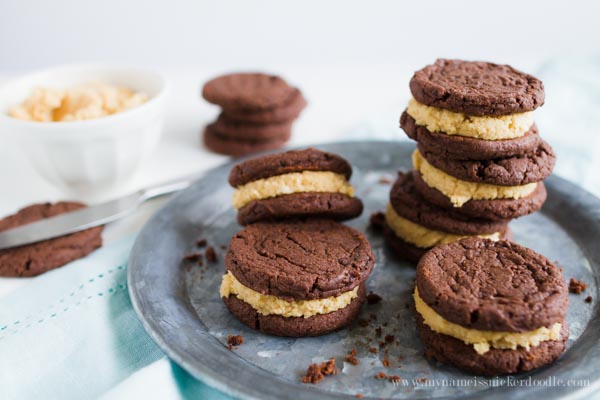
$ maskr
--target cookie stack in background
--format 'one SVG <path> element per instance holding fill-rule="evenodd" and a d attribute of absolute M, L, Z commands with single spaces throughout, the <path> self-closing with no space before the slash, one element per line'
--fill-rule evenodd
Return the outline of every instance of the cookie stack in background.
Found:
<path fill-rule="evenodd" d="M 216 121 L 205 127 L 203 138 L 206 147 L 213 151 L 218 153 L 237 157 L 258 152 L 280 148 L 291 138 L 292 124 L 307 104 L 300 90 L 291 86 L 280 77 L 261 73 L 234 73 L 215 78 L 207 82 L 204 86 L 202 92 L 203 97 L 209 102 L 220 106 L 222 110 Z"/>
<path fill-rule="evenodd" d="M 363 211 L 363 202 L 354 196 L 354 189 L 349 182 L 352 172 L 351 165 L 339 155 L 309 148 L 264 156 L 244 161 L 233 167 L 229 176 L 229 182 L 234 189 L 233 202 L 239 224 L 248 225 L 232 238 L 225 260 L 226 271 L 220 289 L 220 295 L 230 312 L 239 320 L 251 328 L 273 335 L 298 337 L 321 335 L 347 326 L 357 317 L 366 295 L 365 283 L 373 268 L 375 260 L 369 242 L 361 232 L 335 221 L 358 217 Z"/>
<path fill-rule="evenodd" d="M 415 73 L 410 82 L 412 97 L 400 120 L 400 125 L 409 137 L 418 142 L 413 157 L 413 171 L 401 175 L 392 190 L 386 216 L 385 233 L 390 247 L 403 258 L 416 262 L 429 248 L 467 236 L 479 236 L 496 240 L 507 237 L 509 233 L 507 225 L 510 220 L 539 210 L 546 199 L 546 191 L 542 181 L 551 173 L 555 163 L 555 156 L 551 148 L 539 135 L 533 119 L 533 110 L 544 104 L 544 91 L 542 82 L 509 66 L 490 63 L 441 59 Z"/>

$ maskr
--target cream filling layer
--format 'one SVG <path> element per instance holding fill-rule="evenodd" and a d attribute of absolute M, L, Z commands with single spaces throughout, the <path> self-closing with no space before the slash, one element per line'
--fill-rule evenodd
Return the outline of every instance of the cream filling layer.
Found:
<path fill-rule="evenodd" d="M 482 183 L 471 182 L 460 180 L 431 165 L 420 153 L 417 149 L 413 154 L 413 165 L 427 185 L 438 190 L 450 199 L 450 200 L 455 207 L 460 207 L 470 200 L 516 199 L 527 197 L 534 192 L 537 186 L 537 182 L 530 183 L 525 185 L 515 186 L 501 186 Z"/>
<path fill-rule="evenodd" d="M 485 140 L 496 140 L 513 139 L 523 136 L 531 127 L 534 121 L 533 112 L 526 112 L 494 117 L 482 116 L 469 116 L 462 113 L 458 113 L 425 105 L 412 98 L 408 101 L 407 113 L 415 119 L 417 125 L 424 126 L 431 132 L 438 132 L 450 135 L 456 135 L 470 137 Z"/>
<path fill-rule="evenodd" d="M 561 323 L 555 323 L 549 328 L 541 327 L 532 331 L 515 333 L 515 332 L 488 331 L 465 328 L 459 325 L 446 320 L 425 303 L 419 295 L 418 291 L 415 287 L 414 297 L 416 310 L 421 316 L 428 327 L 434 332 L 450 336 L 462 341 L 468 345 L 472 345 L 477 353 L 481 355 L 489 351 L 491 348 L 516 350 L 518 346 L 528 350 L 532 347 L 538 346 L 541 342 L 552 340 L 560 340 Z"/>
<path fill-rule="evenodd" d="M 225 298 L 232 294 L 241 300 L 247 303 L 261 315 L 279 315 L 285 317 L 302 317 L 306 318 L 320 314 L 327 314 L 344 308 L 350 304 L 358 295 L 359 285 L 350 291 L 341 294 L 337 296 L 311 300 L 288 301 L 272 295 L 266 295 L 253 290 L 247 287 L 237 280 L 229 270 L 224 276 L 220 288 L 220 297 Z"/>
<path fill-rule="evenodd" d="M 265 199 L 282 195 L 305 192 L 318 192 L 341 193 L 353 197 L 354 195 L 354 188 L 349 184 L 344 175 L 335 173 L 330 171 L 304 171 L 285 174 L 257 180 L 248 183 L 237 188 L 234 193 L 233 198 L 233 206 L 238 209 L 244 206 L 252 201 Z"/>
<path fill-rule="evenodd" d="M 453 242 L 464 238 L 471 237 L 470 235 L 459 235 L 431 229 L 415 223 L 398 215 L 389 202 L 386 211 L 386 222 L 398 237 L 415 246 L 421 248 L 430 248 L 439 245 Z M 482 238 L 486 238 L 495 241 L 500 240 L 501 234 L 498 232 L 488 234 L 472 235 Z"/>

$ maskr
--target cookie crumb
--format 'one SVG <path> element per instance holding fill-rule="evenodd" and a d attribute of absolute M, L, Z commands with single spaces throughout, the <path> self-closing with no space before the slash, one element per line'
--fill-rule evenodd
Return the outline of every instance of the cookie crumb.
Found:
<path fill-rule="evenodd" d="M 382 327 L 380 326 L 375 329 L 375 336 L 379 338 L 382 336 Z"/>
<path fill-rule="evenodd" d="M 419 383 L 424 383 L 428 382 L 428 378 L 418 378 L 415 380 Z"/>
<path fill-rule="evenodd" d="M 386 367 L 389 367 L 390 365 L 390 361 L 388 356 L 386 355 L 382 361 L 382 365 Z"/>
<path fill-rule="evenodd" d="M 213 247 L 212 246 L 208 246 L 206 249 L 205 254 L 206 260 L 211 263 L 213 263 L 217 261 L 217 256 L 215 251 Z"/>
<path fill-rule="evenodd" d="M 386 343 L 393 343 L 393 342 L 395 338 L 395 336 L 390 334 L 387 334 L 384 339 Z"/>
<path fill-rule="evenodd" d="M 199 253 L 191 253 L 189 254 L 184 256 L 183 259 L 185 261 L 198 261 L 201 257 L 202 255 Z"/>
<path fill-rule="evenodd" d="M 378 380 L 386 379 L 388 378 L 386 374 L 384 372 L 380 372 L 378 373 L 373 377 Z"/>
<path fill-rule="evenodd" d="M 401 381 L 401 377 L 397 375 L 392 375 L 388 377 L 388 380 L 393 383 L 399 383 Z"/>
<path fill-rule="evenodd" d="M 574 278 L 571 278 L 569 282 L 569 291 L 572 293 L 576 294 L 580 294 L 584 291 L 585 291 L 588 285 L 582 281 L 578 280 Z"/>
<path fill-rule="evenodd" d="M 382 231 L 385 221 L 385 216 L 383 212 L 379 211 L 372 214 L 371 215 L 369 221 L 369 227 L 374 230 L 378 231 Z"/>
<path fill-rule="evenodd" d="M 227 249 L 227 245 L 223 244 L 222 243 L 219 247 L 223 250 Z"/>
<path fill-rule="evenodd" d="M 204 265 L 203 259 L 201 258 L 199 258 L 197 262 L 197 265 L 201 267 Z"/>
<path fill-rule="evenodd" d="M 382 299 L 382 297 L 375 293 L 371 291 L 366 296 L 368 304 L 371 305 L 379 303 Z"/>
<path fill-rule="evenodd" d="M 346 360 L 348 362 L 352 364 L 353 365 L 357 365 L 359 364 L 359 360 L 356 357 L 356 353 L 357 355 L 356 349 L 352 349 L 350 353 L 347 355 Z"/>
<path fill-rule="evenodd" d="M 302 383 L 308 383 L 315 384 L 321 381 L 324 377 L 324 376 L 337 374 L 338 371 L 336 367 L 335 358 L 331 357 L 328 361 L 326 361 L 320 364 L 310 364 L 305 375 L 302 379 Z"/>
<path fill-rule="evenodd" d="M 244 343 L 244 339 L 242 335 L 228 335 L 228 349 L 233 351 L 234 347 L 236 347 L 241 345 Z"/>
<path fill-rule="evenodd" d="M 378 349 L 375 347 L 370 347 L 369 350 L 370 353 L 374 354 L 378 352 Z"/>
<path fill-rule="evenodd" d="M 362 327 L 366 327 L 368 326 L 370 321 L 366 319 L 362 318 L 357 320 L 358 324 L 358 325 Z"/>
<path fill-rule="evenodd" d="M 203 238 L 196 241 L 196 246 L 199 247 L 205 247 L 207 244 L 207 240 Z"/>
<path fill-rule="evenodd" d="M 363 394 L 359 393 L 357 395 L 356 393 L 356 398 L 361 399 L 364 397 Z"/>
<path fill-rule="evenodd" d="M 589 296 L 587 296 L 584 301 L 587 303 L 591 303 L 593 299 L 591 295 Z"/>

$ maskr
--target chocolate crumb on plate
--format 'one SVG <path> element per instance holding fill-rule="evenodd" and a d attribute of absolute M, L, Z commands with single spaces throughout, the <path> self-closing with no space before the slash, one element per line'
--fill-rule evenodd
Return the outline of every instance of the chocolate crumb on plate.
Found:
<path fill-rule="evenodd" d="M 216 252 L 212 246 L 208 246 L 206 249 L 205 254 L 206 260 L 211 263 L 212 263 L 216 262 L 217 258 Z"/>
<path fill-rule="evenodd" d="M 397 375 L 392 375 L 388 377 L 388 380 L 393 383 L 399 383 L 401 381 L 401 377 Z"/>
<path fill-rule="evenodd" d="M 356 349 L 352 349 L 350 353 L 347 355 L 346 360 L 348 362 L 352 364 L 353 365 L 357 365 L 359 364 L 359 360 L 356 357 L 356 353 L 357 355 Z"/>
<path fill-rule="evenodd" d="M 198 239 L 196 242 L 196 246 L 199 247 L 205 247 L 207 244 L 207 240 L 203 238 L 202 239 Z"/>
<path fill-rule="evenodd" d="M 370 291 L 366 297 L 367 299 L 368 304 L 370 304 L 370 305 L 379 303 L 382 299 L 382 297 L 375 293 L 371 291 Z"/>
<path fill-rule="evenodd" d="M 302 383 L 308 383 L 315 384 L 321 381 L 324 377 L 324 376 L 337 374 L 338 370 L 337 371 L 335 359 L 333 357 L 326 361 L 320 364 L 310 364 L 305 375 L 302 379 Z"/>
<path fill-rule="evenodd" d="M 580 294 L 584 291 L 585 291 L 588 285 L 582 281 L 578 280 L 574 278 L 571 278 L 569 282 L 569 292 L 575 294 Z"/>
<path fill-rule="evenodd" d="M 384 372 L 380 372 L 378 373 L 373 377 L 378 380 L 386 379 L 388 378 L 387 374 L 384 373 Z"/>
<path fill-rule="evenodd" d="M 242 335 L 228 335 L 228 346 L 229 350 L 233 350 L 233 348 L 241 345 L 244 343 L 244 339 Z"/>
<path fill-rule="evenodd" d="M 184 256 L 183 259 L 185 261 L 198 261 L 201 257 L 202 255 L 199 253 L 191 253 L 189 254 Z"/>
<path fill-rule="evenodd" d="M 384 224 L 385 220 L 385 216 L 383 212 L 379 211 L 371 214 L 369 221 L 369 228 L 373 230 L 380 231 L 383 229 Z"/>
<path fill-rule="evenodd" d="M 591 295 L 590 295 L 586 297 L 585 300 L 586 303 L 591 303 L 593 299 Z"/>

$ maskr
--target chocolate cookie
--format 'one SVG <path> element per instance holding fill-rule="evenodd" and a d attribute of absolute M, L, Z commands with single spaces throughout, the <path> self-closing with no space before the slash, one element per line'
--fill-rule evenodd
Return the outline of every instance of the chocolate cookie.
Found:
<path fill-rule="evenodd" d="M 273 109 L 282 105 L 289 101 L 295 94 L 296 89 L 291 86 L 284 80 L 280 77 L 261 73 L 232 73 L 215 78 L 207 82 L 204 86 L 202 92 L 203 97 L 209 102 L 220 106 L 224 109 L 257 111 Z"/>
<path fill-rule="evenodd" d="M 24 246 L 4 250 L 0 250 L 0 276 L 21 277 L 35 276 L 58 267 L 85 256 L 102 245 L 101 233 L 104 227 L 96 227 L 90 229 L 60 237 Z M 32 205 L 22 209 L 16 213 L 0 220 L 0 231 L 3 231 L 40 220 L 85 207 L 84 204 L 73 202 L 60 202 L 52 204 L 48 203 Z"/>
<path fill-rule="evenodd" d="M 507 241 L 494 241 L 469 237 L 460 241 L 436 247 L 423 256 L 417 268 L 416 285 L 421 299 L 438 314 L 446 320 L 470 329 L 511 332 L 525 332 L 563 322 L 568 308 L 568 289 L 560 270 L 546 258 L 530 249 Z"/>
<path fill-rule="evenodd" d="M 568 307 L 568 289 L 561 272 L 547 259 L 534 251 L 507 241 L 495 242 L 483 239 L 469 238 L 434 248 L 425 254 L 418 263 L 416 279 L 415 304 L 417 327 L 428 358 L 451 364 L 477 374 L 490 375 L 507 374 L 527 371 L 552 362 L 563 353 L 568 336 L 568 326 L 565 320 Z M 516 339 L 500 340 L 498 335 L 520 334 L 525 341 L 524 334 L 540 334 L 538 329 L 547 329 L 547 336 L 523 342 Z M 490 338 L 490 332 L 497 332 L 494 339 Z M 449 328 L 448 324 L 455 324 L 459 327 Z"/>
<path fill-rule="evenodd" d="M 531 128 L 524 136 L 515 139 L 495 140 L 485 140 L 469 137 L 457 135 L 450 135 L 440 132 L 430 132 L 426 127 L 417 125 L 414 119 L 407 112 L 403 112 L 400 121 L 400 126 L 410 138 L 418 142 L 426 152 L 437 153 L 439 157 L 446 158 L 464 160 L 484 160 L 505 158 L 520 155 L 528 154 L 536 151 L 542 142 L 535 123 Z"/>
<path fill-rule="evenodd" d="M 462 341 L 446 335 L 434 332 L 423 322 L 423 318 L 417 315 L 416 320 L 420 339 L 425 349 L 425 355 L 428 359 L 446 364 L 450 364 L 474 374 L 486 376 L 493 376 L 505 374 L 513 374 L 530 371 L 553 362 L 564 352 L 569 334 L 568 324 L 563 324 L 559 340 L 545 341 L 529 350 L 519 347 L 515 350 L 507 349 L 497 349 L 493 348 L 484 354 L 478 354 L 473 347 L 466 344 Z"/>
<path fill-rule="evenodd" d="M 289 99 L 279 106 L 274 108 L 259 110 L 234 109 L 226 108 L 223 109 L 223 115 L 228 119 L 232 121 L 238 121 L 244 123 L 265 124 L 289 121 L 297 118 L 300 114 L 302 110 L 306 107 L 307 103 L 300 90 L 295 89 L 293 94 Z"/>
<path fill-rule="evenodd" d="M 244 140 L 236 138 L 231 138 L 224 136 L 215 130 L 214 124 L 208 124 L 203 133 L 203 141 L 205 146 L 212 151 L 220 154 L 229 155 L 235 157 L 241 157 L 247 155 L 264 151 L 278 149 L 284 146 L 286 142 L 290 139 L 291 131 L 286 132 L 283 136 L 273 138 L 266 140 L 251 140 L 253 139 Z"/>
<path fill-rule="evenodd" d="M 289 301 L 319 299 L 338 295 L 351 290 L 365 281 L 374 266 L 374 258 L 369 244 L 363 234 L 354 229 L 330 220 L 313 220 L 273 223 L 263 222 L 250 225 L 232 237 L 225 259 L 225 267 L 244 285 L 260 293 L 275 296 Z"/>
<path fill-rule="evenodd" d="M 429 202 L 442 208 L 472 217 L 496 221 L 501 220 L 508 220 L 524 216 L 539 210 L 546 200 L 547 193 L 543 182 L 537 183 L 536 189 L 529 196 L 518 199 L 471 200 L 459 207 L 454 207 L 449 198 L 435 188 L 430 187 L 424 182 L 420 174 L 416 173 L 414 177 L 415 186 L 420 195 Z"/>
<path fill-rule="evenodd" d="M 255 124 L 229 120 L 222 112 L 217 119 L 212 125 L 212 128 L 222 136 L 232 139 L 251 140 L 255 140 L 259 141 L 263 140 L 276 139 L 283 137 L 289 136 L 292 125 L 292 121 L 285 121 L 281 123 Z"/>
<path fill-rule="evenodd" d="M 225 258 L 226 273 L 221 290 L 221 296 L 232 314 L 250 327 L 266 333 L 283 336 L 297 336 L 320 335 L 346 326 L 356 317 L 365 298 L 364 284 L 374 265 L 374 258 L 367 239 L 358 231 L 330 220 L 313 219 L 304 221 L 269 223 L 262 222 L 251 225 L 234 235 Z M 252 298 L 260 298 L 254 306 L 248 297 L 224 289 L 228 275 L 253 293 Z M 281 311 L 282 306 L 271 309 L 264 308 L 276 301 L 285 303 L 288 313 Z M 318 302 L 324 298 L 331 299 L 323 306 L 316 302 L 307 307 L 307 301 Z"/>
<path fill-rule="evenodd" d="M 460 160 L 447 158 L 437 153 L 429 151 L 419 143 L 417 147 L 422 156 L 433 166 L 456 178 L 466 181 L 503 186 L 518 186 L 541 181 L 551 174 L 556 160 L 553 150 L 548 143 L 542 140 L 540 145 L 534 152 L 517 155 L 506 158 L 483 160 Z"/>
<path fill-rule="evenodd" d="M 234 166 L 229 175 L 229 183 L 234 187 L 238 187 L 252 181 L 256 180 L 289 173 L 305 171 L 329 171 L 342 174 L 348 179 L 350 178 L 352 171 L 350 164 L 343 158 L 335 154 L 326 152 L 313 148 L 309 148 L 302 150 L 294 150 L 265 156 L 248 160 Z"/>
<path fill-rule="evenodd" d="M 415 99 L 426 105 L 474 116 L 497 116 L 532 111 L 544 104 L 544 88 L 542 82 L 533 76 L 519 71 L 507 65 L 502 65 L 486 62 L 471 62 L 459 60 L 438 59 L 434 64 L 429 65 L 415 73 L 410 82 L 410 89 Z"/>
<path fill-rule="evenodd" d="M 223 299 L 228 309 L 236 318 L 249 327 L 258 331 L 276 336 L 295 337 L 317 336 L 326 334 L 340 329 L 349 325 L 356 319 L 365 300 L 365 286 L 361 285 L 358 291 L 358 297 L 352 300 L 348 306 L 337 311 L 325 314 L 319 314 L 307 318 L 303 317 L 285 317 L 278 315 L 263 315 L 259 313 L 251 306 L 233 295 Z"/>
<path fill-rule="evenodd" d="M 363 205 L 360 199 L 339 193 L 302 192 L 304 193 L 295 193 L 251 202 L 238 210 L 237 220 L 241 225 L 245 225 L 260 221 L 271 221 L 281 219 L 300 217 L 321 217 L 342 220 L 353 218 L 358 216 L 362 213 Z"/>
<path fill-rule="evenodd" d="M 397 214 L 402 217 L 427 228 L 459 235 L 469 235 L 488 234 L 498 232 L 503 232 L 506 230 L 508 221 L 502 220 L 494 221 L 469 217 L 451 210 L 446 210 L 438 207 L 426 201 L 417 191 L 415 185 L 415 175 L 419 174 L 413 170 L 405 174 L 400 172 L 397 179 L 393 185 L 390 192 L 390 203 Z"/>

